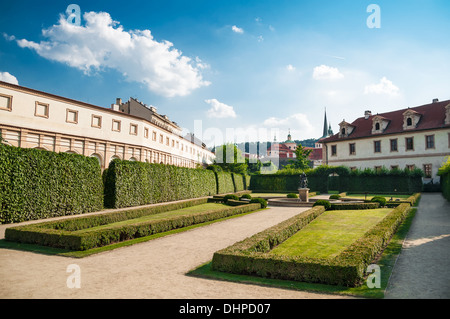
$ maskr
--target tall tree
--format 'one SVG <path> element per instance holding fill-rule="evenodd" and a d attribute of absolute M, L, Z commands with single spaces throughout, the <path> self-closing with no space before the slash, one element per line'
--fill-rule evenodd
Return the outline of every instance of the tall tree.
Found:
<path fill-rule="evenodd" d="M 312 151 L 312 149 L 307 149 L 300 144 L 298 144 L 298 145 L 294 153 L 295 153 L 296 157 L 294 160 L 289 160 L 289 166 L 293 168 L 300 169 L 304 170 L 310 167 L 310 162 L 309 157 Z"/>

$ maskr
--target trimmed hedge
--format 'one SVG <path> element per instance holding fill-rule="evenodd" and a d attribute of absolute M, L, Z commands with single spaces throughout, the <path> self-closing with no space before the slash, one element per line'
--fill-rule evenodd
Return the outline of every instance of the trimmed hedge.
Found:
<path fill-rule="evenodd" d="M 5 239 L 18 242 L 36 244 L 73 250 L 85 250 L 135 238 L 147 236 L 158 233 L 189 226 L 248 212 L 262 208 L 259 204 L 248 204 L 236 207 L 224 206 L 222 210 L 193 214 L 189 214 L 145 221 L 138 223 L 108 226 L 108 224 L 121 221 L 145 216 L 205 203 L 207 199 L 194 200 L 163 205 L 157 205 L 145 208 L 90 216 L 59 221 L 7 228 L 5 232 Z M 98 226 L 105 226 L 100 228 L 93 228 Z"/>
<path fill-rule="evenodd" d="M 234 192 L 244 191 L 246 188 L 244 178 L 244 176 L 239 174 L 233 173 L 232 174 L 231 172 L 234 186 Z"/>
<path fill-rule="evenodd" d="M 59 153 L 41 150 L 20 148 L 6 145 L 0 143 L 0 224 L 11 223 L 84 213 L 103 209 L 103 188 L 101 170 L 98 159 L 75 154 Z"/>
<path fill-rule="evenodd" d="M 210 170 L 185 168 L 170 165 L 135 162 L 116 159 L 110 163 L 109 167 L 105 173 L 105 207 L 116 208 L 129 207 L 171 201 L 209 196 L 216 193 L 216 180 L 215 173 Z"/>
<path fill-rule="evenodd" d="M 443 196 L 449 201 L 450 201 L 450 156 L 448 156 L 446 162 L 439 168 L 438 173 L 439 177 L 440 175 L 440 183 Z"/>
<path fill-rule="evenodd" d="M 380 207 L 380 203 L 331 203 L 331 210 L 352 210 L 371 209 L 375 209 Z"/>
<path fill-rule="evenodd" d="M 232 173 L 228 172 L 215 172 L 216 176 L 217 184 L 217 192 L 215 193 L 219 194 L 234 193 L 235 189 L 233 180 Z"/>
<path fill-rule="evenodd" d="M 242 241 L 216 252 L 213 257 L 212 264 L 213 270 L 239 274 L 251 275 L 270 278 L 355 287 L 362 284 L 367 267 L 384 248 L 408 214 L 410 206 L 406 204 L 402 204 L 390 212 L 376 225 L 336 257 L 329 259 L 321 259 L 298 256 L 281 256 L 269 254 L 270 250 L 290 237 L 325 211 L 322 206 L 318 206 Z"/>

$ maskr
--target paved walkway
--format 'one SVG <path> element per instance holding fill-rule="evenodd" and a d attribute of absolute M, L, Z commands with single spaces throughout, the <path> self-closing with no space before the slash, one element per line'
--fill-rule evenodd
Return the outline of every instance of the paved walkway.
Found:
<path fill-rule="evenodd" d="M 418 209 L 410 229 L 404 242 L 402 251 L 395 265 L 385 293 L 385 299 L 446 299 L 450 298 L 450 203 L 439 193 L 423 193 L 419 205 Z"/>

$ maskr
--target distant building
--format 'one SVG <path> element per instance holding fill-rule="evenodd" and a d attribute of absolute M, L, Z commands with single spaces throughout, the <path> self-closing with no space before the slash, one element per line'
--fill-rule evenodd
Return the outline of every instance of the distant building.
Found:
<path fill-rule="evenodd" d="M 193 168 L 202 164 L 206 165 L 212 163 L 215 157 L 213 153 L 208 150 L 204 144 L 192 135 L 182 136 L 182 131 L 180 127 L 166 116 L 158 114 L 155 107 L 148 106 L 133 98 L 123 104 L 120 98 L 109 108 L 102 107 L 12 84 L 0 81 L 0 132 L 3 139 L 3 143 L 24 148 L 36 148 L 50 151 L 75 153 L 97 158 L 101 165 L 102 169 L 107 168 L 111 160 L 115 158 L 153 163 L 160 163 Z"/>
<path fill-rule="evenodd" d="M 416 168 L 422 169 L 426 176 L 425 181 L 438 182 L 437 171 L 441 165 L 450 154 L 450 100 L 440 102 L 436 99 L 430 104 L 373 115 L 371 111 L 366 111 L 363 116 L 350 123 L 344 120 L 339 124 L 340 128 L 338 133 L 320 140 L 323 145 L 323 157 L 325 164 L 335 166 L 344 165 L 356 170 L 365 168 L 380 169 L 384 166 L 388 169 L 395 168 L 403 169 L 407 168 L 411 169 Z"/>

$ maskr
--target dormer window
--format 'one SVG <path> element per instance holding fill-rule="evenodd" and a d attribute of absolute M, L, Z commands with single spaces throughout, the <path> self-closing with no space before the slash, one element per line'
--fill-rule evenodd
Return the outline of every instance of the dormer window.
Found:
<path fill-rule="evenodd" d="M 380 125 L 381 124 L 377 123 L 375 125 L 375 130 L 378 130 L 376 131 L 380 130 Z"/>
<path fill-rule="evenodd" d="M 409 116 L 409 118 L 407 118 L 407 126 L 412 126 L 412 120 Z"/>
<path fill-rule="evenodd" d="M 403 114 L 404 119 L 403 120 L 403 129 L 406 130 L 412 129 L 416 128 L 420 120 L 422 115 L 419 113 L 411 109 L 407 109 Z"/>
<path fill-rule="evenodd" d="M 339 124 L 340 128 L 339 135 L 340 138 L 344 137 L 348 137 L 353 131 L 355 127 L 349 123 L 345 122 L 345 120 Z"/>
<path fill-rule="evenodd" d="M 377 115 L 372 118 L 372 134 L 383 133 L 383 132 L 387 127 L 389 123 L 389 120 L 379 115 Z"/>

